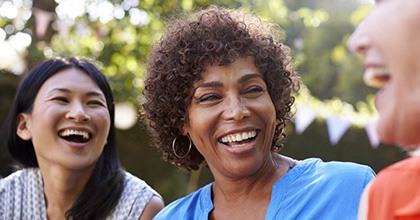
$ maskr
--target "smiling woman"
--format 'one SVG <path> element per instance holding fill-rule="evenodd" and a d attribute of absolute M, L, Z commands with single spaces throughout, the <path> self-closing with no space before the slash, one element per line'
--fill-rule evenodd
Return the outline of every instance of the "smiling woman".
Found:
<path fill-rule="evenodd" d="M 154 144 L 162 153 L 163 159 L 179 167 L 195 170 L 204 165 L 208 166 L 215 181 L 184 197 L 166 206 L 154 219 L 355 219 L 360 195 L 367 184 L 375 175 L 369 167 L 352 163 L 338 162 L 324 162 L 316 158 L 299 161 L 279 154 L 285 137 L 285 126 L 292 116 L 291 108 L 295 100 L 291 93 L 299 89 L 299 78 L 296 73 L 287 47 L 274 35 L 280 31 L 277 26 L 262 22 L 258 17 L 240 10 L 230 10 L 211 6 L 184 19 L 174 20 L 168 23 L 166 32 L 153 49 L 150 55 L 144 93 L 146 102 L 143 104 L 154 139 Z"/>
<path fill-rule="evenodd" d="M 393 0 L 377 0 L 371 12 L 352 34 L 348 42 L 349 48 L 354 52 L 364 56 L 365 71 L 364 76 L 368 85 L 380 88 L 375 99 L 375 105 L 380 115 L 377 127 L 380 140 L 384 143 L 395 144 L 412 153 L 412 157 L 401 161 L 380 171 L 377 178 L 369 185 L 365 191 L 360 208 L 360 219 L 382 219 L 386 220 L 397 219 L 420 219 L 420 136 L 420 64 L 419 60 L 420 52 L 420 0 L 403 1 Z"/>
<path fill-rule="evenodd" d="M 163 205 L 159 195 L 143 181 L 124 171 L 119 162 L 115 137 L 113 96 L 105 77 L 93 64 L 86 60 L 77 58 L 64 59 L 57 58 L 45 62 L 34 68 L 21 83 L 16 94 L 8 115 L 2 128 L 2 141 L 18 164 L 22 168 L 0 181 L 0 219 L 30 219 L 34 217 L 41 219 L 150 219 Z"/>

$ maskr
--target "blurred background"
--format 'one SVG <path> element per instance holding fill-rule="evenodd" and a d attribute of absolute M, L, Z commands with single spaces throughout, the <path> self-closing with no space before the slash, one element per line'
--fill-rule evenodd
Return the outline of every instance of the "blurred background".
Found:
<path fill-rule="evenodd" d="M 326 161 L 351 161 L 368 165 L 378 172 L 386 166 L 406 157 L 405 153 L 396 147 L 380 144 L 374 130 L 377 114 L 373 106 L 374 90 L 364 85 L 362 78 L 363 69 L 361 58 L 350 53 L 346 47 L 346 42 L 351 32 L 367 14 L 372 6 L 372 1 L 364 0 L 163 0 L 0 0 L 0 123 L 3 121 L 11 103 L 18 84 L 27 71 L 40 62 L 56 56 L 81 56 L 94 60 L 110 81 L 116 100 L 116 114 L 117 138 L 120 150 L 120 158 L 125 169 L 143 179 L 161 193 L 167 203 L 192 191 L 199 187 L 212 181 L 212 176 L 206 167 L 191 173 L 171 166 L 160 159 L 160 155 L 149 145 L 149 138 L 145 124 L 138 116 L 146 62 L 151 45 L 161 36 L 166 20 L 211 4 L 231 8 L 241 8 L 254 12 L 267 21 L 279 24 L 285 32 L 284 41 L 293 51 L 295 62 L 303 82 L 301 93 L 296 94 L 297 100 L 294 110 L 295 116 L 288 126 L 288 136 L 282 154 L 298 159 L 313 157 L 319 157 Z M 14 171 L 5 146 L 0 146 L 0 176 L 4 177 Z"/>

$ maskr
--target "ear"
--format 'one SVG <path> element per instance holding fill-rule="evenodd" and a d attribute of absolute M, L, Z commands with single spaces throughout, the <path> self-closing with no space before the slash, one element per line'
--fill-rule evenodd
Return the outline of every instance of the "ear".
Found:
<path fill-rule="evenodd" d="M 19 137 L 26 141 L 31 139 L 32 137 L 30 130 L 28 128 L 28 120 L 30 116 L 30 115 L 23 113 L 22 113 L 18 115 L 17 129 L 16 132 Z"/>
<path fill-rule="evenodd" d="M 181 129 L 181 134 L 184 136 L 188 135 L 188 131 L 187 126 L 185 123 Z"/>

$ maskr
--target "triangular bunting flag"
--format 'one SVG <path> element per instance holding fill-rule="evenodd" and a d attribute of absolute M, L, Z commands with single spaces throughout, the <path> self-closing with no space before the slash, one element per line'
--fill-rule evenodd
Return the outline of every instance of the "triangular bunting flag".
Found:
<path fill-rule="evenodd" d="M 377 119 L 371 121 L 366 124 L 365 129 L 367 133 L 368 137 L 372 147 L 375 148 L 379 147 L 380 141 L 377 131 L 376 127 L 377 125 Z"/>
<path fill-rule="evenodd" d="M 350 124 L 351 124 L 349 120 L 346 120 L 341 117 L 337 116 L 330 116 L 326 118 L 327 124 L 327 125 L 330 141 L 330 142 L 332 145 L 336 145 L 341 138 L 350 126 Z"/>
<path fill-rule="evenodd" d="M 43 38 L 46 33 L 50 22 L 52 21 L 53 17 L 53 13 L 46 11 L 43 10 L 38 8 L 34 8 L 33 13 L 34 13 L 36 28 L 35 26 L 36 36 L 38 36 L 36 37 Z"/>
<path fill-rule="evenodd" d="M 297 134 L 302 134 L 311 123 L 312 123 L 316 116 L 315 111 L 314 111 L 310 108 L 304 105 L 298 105 L 297 110 L 295 117 L 295 125 Z"/>

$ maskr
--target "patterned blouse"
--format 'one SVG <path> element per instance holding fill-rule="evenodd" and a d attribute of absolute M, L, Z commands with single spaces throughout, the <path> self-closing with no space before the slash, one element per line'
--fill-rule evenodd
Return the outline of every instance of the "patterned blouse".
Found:
<path fill-rule="evenodd" d="M 37 168 L 29 168 L 27 169 L 23 169 L 13 173 L 7 177 L 0 179 L 0 219 L 17 220 L 23 219 L 38 220 L 47 220 L 45 201 L 43 187 L 43 183 L 40 170 Z M 120 199 L 114 210 L 110 214 L 106 219 L 125 219 L 130 220 L 139 218 L 147 203 L 154 195 L 160 197 L 160 195 L 142 180 L 134 176 L 127 172 L 125 172 L 125 186 Z"/>

